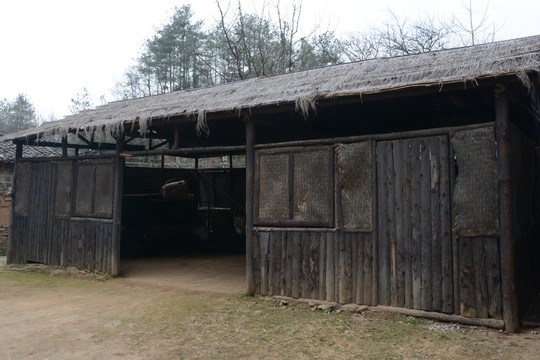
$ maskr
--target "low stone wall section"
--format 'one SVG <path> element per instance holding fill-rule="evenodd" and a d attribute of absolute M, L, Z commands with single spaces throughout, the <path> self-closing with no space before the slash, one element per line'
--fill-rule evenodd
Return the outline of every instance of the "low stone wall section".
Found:
<path fill-rule="evenodd" d="M 8 244 L 9 226 L 10 221 L 11 201 L 11 197 L 7 196 L 0 196 L 0 256 L 5 256 L 7 253 Z"/>

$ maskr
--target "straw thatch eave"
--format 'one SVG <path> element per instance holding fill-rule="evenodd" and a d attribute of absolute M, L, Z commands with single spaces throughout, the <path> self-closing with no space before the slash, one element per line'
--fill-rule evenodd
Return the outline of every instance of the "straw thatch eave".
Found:
<path fill-rule="evenodd" d="M 143 134 L 156 123 L 162 124 L 173 119 L 196 122 L 198 131 L 206 131 L 206 118 L 238 116 L 242 113 L 263 109 L 268 110 L 292 109 L 293 105 L 298 112 L 307 115 L 322 101 L 357 96 L 359 100 L 361 96 L 428 86 L 440 88 L 449 84 L 459 83 L 468 86 L 476 86 L 478 79 L 500 78 L 506 76 L 516 76 L 525 86 L 529 86 L 529 73 L 540 73 L 540 36 L 525 38 L 467 47 L 399 57 L 375 59 L 270 77 L 258 78 L 204 88 L 187 90 L 142 98 L 113 102 L 54 122 L 46 123 L 37 128 L 3 136 L 3 140 L 27 141 L 42 138 L 66 136 L 70 132 L 84 132 L 91 133 L 102 131 L 119 135 L 127 129 Z"/>

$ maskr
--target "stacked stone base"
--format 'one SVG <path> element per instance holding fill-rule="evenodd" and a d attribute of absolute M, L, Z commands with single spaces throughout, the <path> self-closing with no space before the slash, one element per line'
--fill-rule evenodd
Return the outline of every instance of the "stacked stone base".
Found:
<path fill-rule="evenodd" d="M 10 221 L 11 201 L 11 197 L 5 196 L 0 196 L 0 256 L 5 256 L 7 253 L 8 245 L 9 225 Z"/>

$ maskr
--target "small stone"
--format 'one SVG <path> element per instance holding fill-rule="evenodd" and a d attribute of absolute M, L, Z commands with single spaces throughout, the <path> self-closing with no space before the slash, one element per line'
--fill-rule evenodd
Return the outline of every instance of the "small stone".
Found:
<path fill-rule="evenodd" d="M 344 311 L 352 313 L 362 313 L 367 311 L 368 310 L 368 306 L 364 305 L 352 304 L 346 304 L 341 307 L 341 309 Z"/>
<path fill-rule="evenodd" d="M 335 307 L 333 305 L 329 304 L 322 304 L 318 306 L 317 307 L 317 308 L 324 311 L 325 310 L 331 310 Z"/>
<path fill-rule="evenodd" d="M 122 325 L 124 323 L 120 320 L 115 320 L 113 321 L 112 321 L 106 324 L 105 326 L 110 327 L 117 327 Z"/>
<path fill-rule="evenodd" d="M 289 302 L 285 300 L 281 300 L 280 302 L 280 306 L 284 307 L 288 305 L 289 303 Z"/>

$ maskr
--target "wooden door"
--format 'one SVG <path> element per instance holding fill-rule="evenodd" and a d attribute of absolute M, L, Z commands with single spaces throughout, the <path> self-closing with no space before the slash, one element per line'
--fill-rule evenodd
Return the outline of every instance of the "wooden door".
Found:
<path fill-rule="evenodd" d="M 379 304 L 450 313 L 454 310 L 453 297 L 451 216 L 448 136 L 429 137 L 378 142 L 377 147 L 377 185 Z"/>

